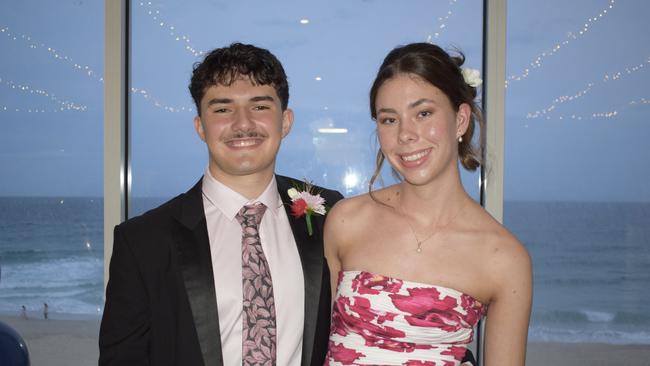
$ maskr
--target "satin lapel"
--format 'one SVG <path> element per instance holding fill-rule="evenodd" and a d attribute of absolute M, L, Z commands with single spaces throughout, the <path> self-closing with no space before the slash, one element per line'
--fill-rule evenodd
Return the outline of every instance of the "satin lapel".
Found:
<path fill-rule="evenodd" d="M 218 314 L 209 242 L 203 206 L 201 185 L 201 181 L 186 193 L 181 214 L 177 219 L 183 226 L 176 239 L 179 263 L 191 309 L 198 338 L 205 365 L 223 365 Z"/>
<path fill-rule="evenodd" d="M 304 276 L 305 294 L 304 305 L 305 303 L 305 313 L 303 339 L 302 365 L 307 365 L 311 364 L 318 313 L 323 273 L 323 265 L 324 259 L 321 226 L 315 224 L 313 235 L 309 236 L 307 232 L 305 217 L 297 218 L 292 217 L 290 207 L 291 201 L 287 193 L 288 189 L 293 188 L 291 181 L 288 178 L 276 175 L 276 179 L 280 196 L 284 204 L 300 257 Z M 319 218 L 311 218 L 315 221 Z"/>

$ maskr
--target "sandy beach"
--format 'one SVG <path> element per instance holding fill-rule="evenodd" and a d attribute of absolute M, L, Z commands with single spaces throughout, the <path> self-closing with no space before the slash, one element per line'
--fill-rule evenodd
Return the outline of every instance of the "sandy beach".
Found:
<path fill-rule="evenodd" d="M 561 343 L 529 342 L 527 352 L 527 360 L 526 365 L 531 366 L 567 366 L 571 365 L 608 366 L 650 366 L 650 345 L 620 345 L 585 343 Z"/>
<path fill-rule="evenodd" d="M 29 318 L 25 320 L 17 316 L 0 315 L 0 321 L 14 328 L 23 338 L 27 344 L 32 366 L 82 366 L 97 365 L 98 355 L 98 336 L 100 319 L 66 319 L 70 317 L 50 313 L 50 319 L 46 320 L 42 319 L 42 314 L 28 314 Z"/>
<path fill-rule="evenodd" d="M 97 343 L 100 319 L 57 319 L 57 314 L 52 314 L 53 319 L 45 320 L 37 314 L 30 314 L 30 319 L 24 320 L 16 316 L 0 315 L 0 320 L 16 329 L 22 336 L 28 345 L 32 366 L 46 365 L 53 366 L 82 366 L 97 365 L 98 349 Z M 528 348 L 526 366 L 573 366 L 577 365 L 602 366 L 650 366 L 650 345 L 620 345 L 585 343 L 564 343 L 530 342 Z"/>

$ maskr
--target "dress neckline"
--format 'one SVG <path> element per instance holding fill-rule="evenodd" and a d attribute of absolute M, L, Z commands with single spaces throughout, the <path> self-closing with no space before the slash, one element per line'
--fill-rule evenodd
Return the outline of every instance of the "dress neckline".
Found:
<path fill-rule="evenodd" d="M 363 273 L 368 274 L 374 276 L 380 276 L 387 279 L 403 281 L 401 282 L 420 286 L 433 287 L 437 289 L 441 289 L 446 292 L 450 292 L 458 295 L 462 295 L 470 297 L 473 301 L 479 304 L 483 307 L 485 306 L 483 303 L 471 295 L 465 293 L 456 289 L 444 286 L 431 284 L 420 282 L 402 279 L 381 274 L 373 272 L 362 270 L 340 270 L 339 273 L 359 274 Z"/>

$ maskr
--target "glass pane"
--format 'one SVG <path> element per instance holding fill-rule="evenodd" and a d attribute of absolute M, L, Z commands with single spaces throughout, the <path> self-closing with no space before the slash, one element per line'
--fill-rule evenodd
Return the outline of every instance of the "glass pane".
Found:
<path fill-rule="evenodd" d="M 0 176 L 0 321 L 14 327 L 27 342 L 32 364 L 87 365 L 97 362 L 97 336 L 103 296 L 103 28 L 103 2 L 81 1 L 55 2 L 49 1 L 25 0 L 21 1 L 2 1 L 0 8 Z"/>
<path fill-rule="evenodd" d="M 647 224 L 650 217 L 650 195 L 646 145 L 650 133 L 647 85 L 650 81 L 650 26 L 646 18 L 650 11 L 650 3 L 639 1 L 525 1 L 508 2 L 507 104 L 505 203 L 505 223 L 529 249 L 534 265 L 535 294 L 529 337 L 528 365 L 646 364 L 650 352 L 650 316 L 648 312 L 650 277 L 650 230 Z"/>
<path fill-rule="evenodd" d="M 466 54 L 468 67 L 480 69 L 482 64 L 482 1 L 411 1 L 408 6 L 396 6 L 391 2 L 338 1 L 320 2 L 284 1 L 280 10 L 275 2 L 238 3 L 202 2 L 187 6 L 178 2 L 131 2 L 131 60 L 132 196 L 130 217 L 192 187 L 207 167 L 207 150 L 192 128 L 192 120 L 196 113 L 187 88 L 193 63 L 202 59 L 203 52 L 238 41 L 267 48 L 281 60 L 289 77 L 291 99 L 289 103 L 296 117 L 293 129 L 283 143 L 278 159 L 277 173 L 311 180 L 317 184 L 336 189 L 349 196 L 366 192 L 368 181 L 373 172 L 376 149 L 374 126 L 368 111 L 368 93 L 374 76 L 384 56 L 397 45 L 429 39 L 448 49 L 459 48 Z M 462 174 L 468 190 L 478 200 L 478 173 Z M 385 184 L 392 183 L 389 171 L 385 170 Z"/>

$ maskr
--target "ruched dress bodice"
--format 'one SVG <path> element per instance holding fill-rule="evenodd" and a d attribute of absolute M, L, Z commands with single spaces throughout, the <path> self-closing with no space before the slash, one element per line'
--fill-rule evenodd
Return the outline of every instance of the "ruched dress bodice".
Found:
<path fill-rule="evenodd" d="M 471 296 L 450 288 L 402 280 L 363 271 L 341 271 L 339 275 L 337 294 L 333 305 L 332 322 L 328 352 L 325 365 L 406 365 L 450 366 L 459 365 L 465 353 L 468 343 L 472 342 L 474 327 L 485 312 L 485 307 Z"/>

